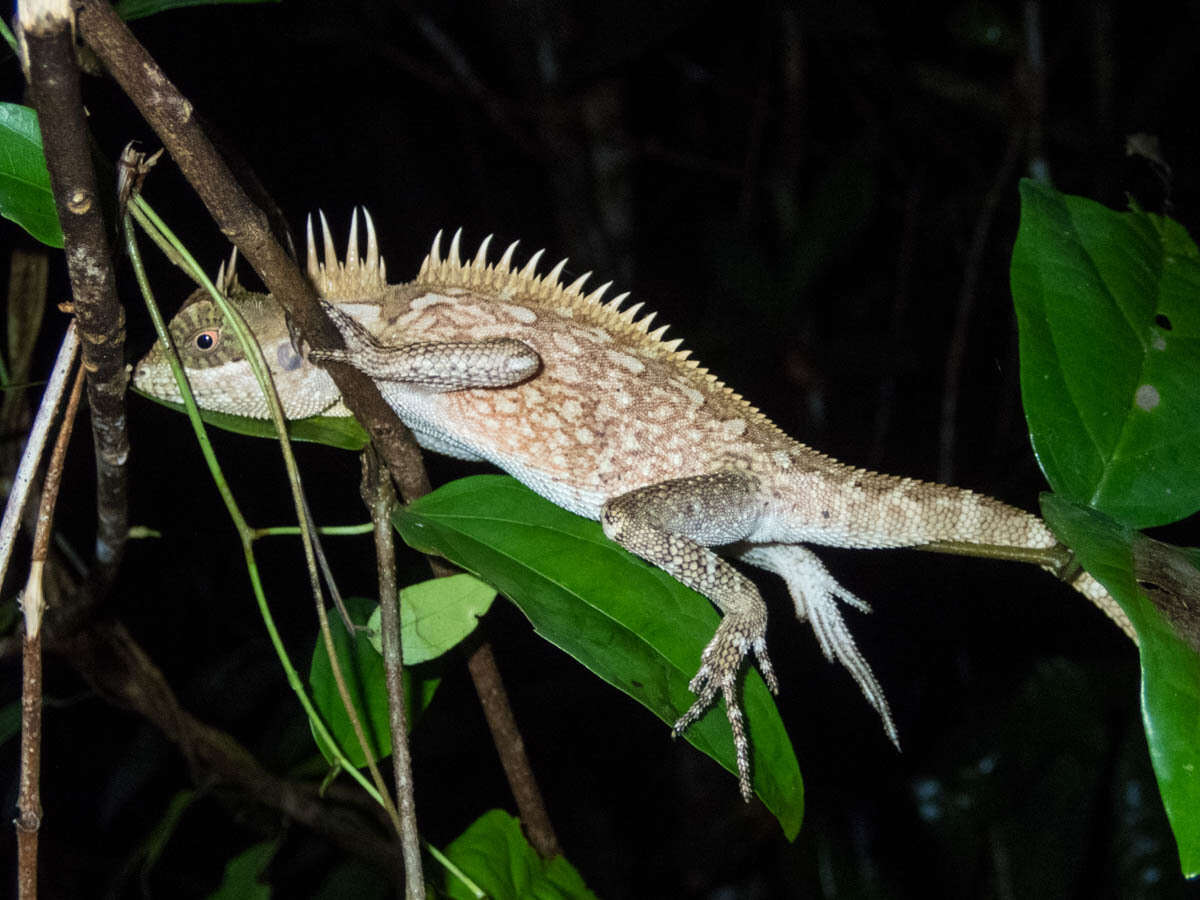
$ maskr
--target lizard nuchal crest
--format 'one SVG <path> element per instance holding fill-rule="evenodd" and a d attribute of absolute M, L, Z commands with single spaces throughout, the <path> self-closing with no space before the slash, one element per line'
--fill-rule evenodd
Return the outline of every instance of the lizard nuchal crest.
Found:
<path fill-rule="evenodd" d="M 825 656 L 846 666 L 898 745 L 897 732 L 881 688 L 842 619 L 838 599 L 865 611 L 870 608 L 836 581 L 806 544 L 876 549 L 941 543 L 1048 549 L 1057 542 L 1040 518 L 975 492 L 851 467 L 797 442 L 695 361 L 634 305 L 621 309 L 626 293 L 604 300 L 609 284 L 584 292 L 589 273 L 563 285 L 564 260 L 540 276 L 540 250 L 519 269 L 513 266 L 514 242 L 494 264 L 488 261 L 489 236 L 472 259 L 462 260 L 458 233 L 443 257 L 438 236 L 412 283 L 388 285 L 371 218 L 366 214 L 367 253 L 360 258 L 356 211 L 345 258 L 339 261 L 323 214 L 321 260 L 309 218 L 307 270 L 347 346 L 339 351 L 310 350 L 291 335 L 282 307 L 268 295 L 248 293 L 230 273 L 219 279 L 263 348 L 287 416 L 349 415 L 332 380 L 315 362 L 334 359 L 356 366 L 374 379 L 384 397 L 425 448 L 461 458 L 490 461 L 561 507 L 601 522 L 607 536 L 709 598 L 725 614 L 689 686 L 698 698 L 674 726 L 677 733 L 689 726 L 721 695 L 734 736 L 742 794 L 751 797 L 749 744 L 735 687 L 743 659 L 752 652 L 769 687 L 778 690 L 766 647 L 766 607 L 754 583 L 713 549 L 784 577 L 800 618 L 810 620 Z M 212 300 L 197 291 L 172 320 L 170 330 L 201 408 L 265 419 L 268 410 L 241 351 Z M 137 366 L 133 383 L 150 395 L 181 401 L 162 349 L 156 344 Z M 1099 583 L 1081 571 L 1070 582 L 1134 638 L 1129 620 Z"/>

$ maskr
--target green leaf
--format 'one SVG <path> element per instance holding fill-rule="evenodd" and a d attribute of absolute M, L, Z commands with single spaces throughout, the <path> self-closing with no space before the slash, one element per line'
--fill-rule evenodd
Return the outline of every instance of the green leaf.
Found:
<path fill-rule="evenodd" d="M 1200 509 L 1200 292 L 1200 253 L 1182 228 L 1169 219 L 1138 211 L 1117 213 L 1087 199 L 1065 195 L 1030 180 L 1021 183 L 1021 220 L 1011 267 L 1011 283 L 1020 329 L 1022 395 L 1034 449 L 1047 479 L 1057 492 L 1102 510 L 1136 529 L 1176 521 Z"/>
<path fill-rule="evenodd" d="M 444 854 L 492 900 L 568 900 L 572 898 L 596 899 L 575 868 L 561 855 L 549 860 L 542 859 L 523 836 L 519 820 L 501 810 L 494 809 L 485 813 L 447 847 Z M 475 900 L 476 894 L 451 873 L 447 873 L 445 887 L 448 897 Z"/>
<path fill-rule="evenodd" d="M 510 598 L 532 622 L 536 631 L 599 676 L 648 708 L 666 723 L 674 723 L 695 699 L 686 686 L 700 664 L 701 652 L 716 630 L 720 618 L 708 600 L 605 539 L 598 524 L 564 511 L 507 476 L 476 476 L 451 483 L 392 514 L 402 539 L 418 550 L 442 555 L 483 579 Z M 750 667 L 742 688 L 752 747 L 752 770 L 755 790 L 779 821 L 789 840 L 798 834 L 803 810 L 803 786 L 795 755 L 772 698 L 757 671 Z M 736 771 L 732 737 L 720 703 L 684 733 L 684 738 L 732 772 Z"/>
<path fill-rule="evenodd" d="M 393 900 L 398 896 L 394 885 L 389 881 L 384 871 L 374 867 L 365 860 L 352 857 L 347 857 L 334 866 L 321 884 L 310 894 L 305 895 L 312 900 L 379 900 Z"/>
<path fill-rule="evenodd" d="M 143 841 L 136 854 L 142 859 L 142 867 L 144 874 L 152 871 L 164 854 L 168 844 L 175 834 L 185 814 L 197 800 L 197 794 L 195 790 L 187 789 L 175 793 L 171 798 L 166 810 Z"/>
<path fill-rule="evenodd" d="M 456 645 L 473 631 L 496 597 L 496 591 L 489 585 L 466 573 L 442 578 L 436 578 L 403 588 L 400 592 L 401 639 L 404 663 L 408 665 L 421 663 L 439 656 Z M 381 612 L 377 607 L 368 620 L 369 638 L 377 652 L 382 653 L 380 626 Z"/>
<path fill-rule="evenodd" d="M 1190 877 L 1200 874 L 1200 657 L 1173 628 L 1138 585 L 1138 574 L 1144 583 L 1151 579 L 1134 565 L 1140 542 L 1147 540 L 1128 527 L 1058 494 L 1044 494 L 1041 505 L 1046 521 L 1077 555 L 1079 562 L 1101 582 L 1127 613 L 1138 633 L 1142 683 L 1141 695 L 1143 720 L 1153 766 L 1167 815 L 1176 838 L 1183 875 Z M 1170 553 L 1178 569 L 1191 570 L 1193 583 L 1200 577 L 1200 551 L 1185 551 L 1160 545 L 1156 553 L 1160 558 Z"/>
<path fill-rule="evenodd" d="M 331 611 L 330 626 L 335 648 L 348 691 L 376 759 L 381 760 L 391 754 L 388 702 L 383 661 L 365 630 L 358 630 L 352 640 L 339 616 Z M 366 765 L 366 759 L 341 700 L 323 640 L 318 636 L 311 664 L 309 678 L 314 704 L 324 719 L 335 741 L 352 764 L 359 767 Z M 406 668 L 404 672 L 404 684 L 410 731 L 420 712 L 429 705 L 440 679 L 435 677 L 418 677 Z M 369 599 L 343 598 L 352 620 L 360 625 L 366 622 L 376 604 Z M 314 732 L 314 738 L 321 752 L 331 764 L 335 761 L 328 747 Z"/>
<path fill-rule="evenodd" d="M 208 900 L 269 900 L 271 893 L 271 887 L 259 880 L 278 850 L 278 841 L 268 841 L 252 845 L 227 863 L 222 882 L 218 889 L 209 895 Z"/>
<path fill-rule="evenodd" d="M 21 733 L 21 700 L 14 700 L 0 708 L 0 747 Z"/>
<path fill-rule="evenodd" d="M 356 451 L 361 450 L 369 440 L 367 433 L 352 416 L 314 416 L 306 418 L 288 421 L 288 435 L 293 440 L 318 443 L 341 449 Z M 247 436 L 276 439 L 278 435 L 271 420 L 249 418 L 203 409 L 199 413 L 206 424 L 220 429 Z M 185 413 L 184 405 L 163 400 L 132 387 L 132 391 L 176 412 Z"/>
<path fill-rule="evenodd" d="M 0 103 L 0 215 L 18 224 L 36 239 L 52 247 L 63 248 L 63 240 L 43 152 L 36 112 L 32 108 L 10 103 Z"/>
<path fill-rule="evenodd" d="M 275 4 L 283 0 L 120 0 L 115 7 L 117 13 L 123 20 L 131 21 L 157 13 L 177 8 L 205 5 L 262 3 L 270 2 Z"/>

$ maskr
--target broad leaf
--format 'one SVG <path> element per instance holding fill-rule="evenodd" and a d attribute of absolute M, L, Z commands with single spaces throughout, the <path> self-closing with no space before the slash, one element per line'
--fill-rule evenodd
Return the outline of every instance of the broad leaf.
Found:
<path fill-rule="evenodd" d="M 393 519 L 404 540 L 416 549 L 444 556 L 506 594 L 529 618 L 537 632 L 669 723 L 674 723 L 695 699 L 686 685 L 699 667 L 702 650 L 715 632 L 720 617 L 708 600 L 628 553 L 604 537 L 598 524 L 563 511 L 507 476 L 478 476 L 455 481 L 395 512 Z M 778 819 L 789 840 L 798 833 L 803 809 L 803 789 L 798 764 L 774 702 L 756 670 L 751 667 L 744 680 L 743 695 L 752 747 L 752 770 L 755 790 Z M 736 771 L 733 743 L 724 710 L 720 703 L 683 734 L 687 740 L 732 772 Z"/>
<path fill-rule="evenodd" d="M 52 247 L 63 248 L 63 240 L 45 161 L 36 113 L 32 108 L 10 103 L 0 103 L 0 215 L 15 222 L 36 239 Z"/>
<path fill-rule="evenodd" d="M 341 449 L 354 451 L 361 450 L 369 440 L 366 432 L 353 417 L 314 416 L 307 418 L 288 421 L 288 435 L 293 440 L 318 443 Z M 239 416 L 203 409 L 200 410 L 201 419 L 208 425 L 235 433 L 249 436 L 276 439 L 277 433 L 272 421 Z M 131 387 L 132 391 L 174 411 L 185 413 L 184 405 L 163 400 Z"/>
<path fill-rule="evenodd" d="M 529 844 L 521 830 L 520 821 L 503 811 L 494 809 L 485 813 L 446 848 L 445 855 L 492 900 L 595 900 L 595 896 L 588 888 L 576 869 L 561 855 L 545 861 Z M 452 873 L 446 873 L 445 888 L 448 896 L 462 900 L 475 900 L 477 895 Z"/>
<path fill-rule="evenodd" d="M 225 867 L 223 880 L 219 888 L 208 896 L 208 900 L 269 900 L 271 893 L 271 887 L 260 879 L 278 850 L 279 841 L 264 841 L 251 846 L 230 860 Z"/>
<path fill-rule="evenodd" d="M 366 630 L 360 630 L 351 639 L 338 615 L 331 611 L 330 624 L 334 645 L 349 694 L 376 759 L 380 760 L 391 754 L 388 701 L 383 660 L 372 645 Z M 324 642 L 319 635 L 312 659 L 309 678 L 313 701 L 338 745 L 353 765 L 360 767 L 367 763 L 344 706 L 333 676 Z M 404 684 L 410 731 L 420 712 L 430 704 L 440 678 L 415 676 L 407 667 L 404 671 Z M 351 597 L 343 599 L 353 621 L 360 625 L 365 623 L 376 604 L 368 599 Z M 327 745 L 314 733 L 314 738 L 321 752 L 331 764 L 335 761 Z"/>
<path fill-rule="evenodd" d="M 264 3 L 278 3 L 282 0 L 120 0 L 115 7 L 117 14 L 127 22 L 172 9 L 206 5 Z"/>
<path fill-rule="evenodd" d="M 1080 563 L 1101 582 L 1127 613 L 1139 636 L 1142 686 L 1141 695 L 1143 719 L 1153 765 L 1168 818 L 1176 838 L 1183 873 L 1190 878 L 1200 873 L 1200 659 L 1137 585 L 1134 557 L 1138 542 L 1147 539 L 1098 512 L 1053 493 L 1042 496 L 1042 511 L 1049 525 L 1076 553 Z M 1193 572 L 1193 582 L 1200 577 L 1200 551 L 1159 549 L 1160 556 L 1173 552 L 1176 567 Z"/>
<path fill-rule="evenodd" d="M 1022 395 L 1034 449 L 1047 479 L 1057 492 L 1102 510 L 1122 522 L 1138 528 L 1174 522 L 1200 509 L 1200 253 L 1181 227 L 1170 219 L 1138 211 L 1117 213 L 1087 199 L 1065 195 L 1029 180 L 1021 183 L 1021 221 L 1011 266 L 1012 290 L 1020 327 Z"/>
<path fill-rule="evenodd" d="M 4 746 L 10 740 L 18 735 L 21 731 L 21 702 L 19 698 L 0 707 L 0 747 Z"/>
<path fill-rule="evenodd" d="M 442 578 L 436 578 L 400 589 L 401 638 L 405 665 L 416 664 L 436 658 L 456 645 L 474 630 L 480 617 L 486 613 L 496 596 L 496 591 L 489 585 L 469 575 L 461 574 Z M 381 612 L 377 606 L 368 621 L 369 639 L 377 652 L 382 653 L 382 639 L 380 633 Z"/>

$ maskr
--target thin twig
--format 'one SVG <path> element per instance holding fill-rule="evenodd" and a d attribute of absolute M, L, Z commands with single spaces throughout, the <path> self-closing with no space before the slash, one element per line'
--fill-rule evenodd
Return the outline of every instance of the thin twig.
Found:
<path fill-rule="evenodd" d="M 386 58 L 441 92 L 457 97 L 463 93 L 474 102 L 478 111 L 489 119 L 495 127 L 525 153 L 540 157 L 545 148 L 517 124 L 516 120 L 526 108 L 492 91 L 484 79 L 478 77 L 464 52 L 430 15 L 418 12 L 411 15 L 417 31 L 443 60 L 453 75 L 449 78 L 431 72 L 421 64 L 413 62 L 411 57 L 397 50 L 394 42 L 384 42 L 379 51 Z M 455 90 L 453 85 L 459 86 L 462 90 Z"/>
<path fill-rule="evenodd" d="M 13 824 L 17 835 L 18 900 L 35 900 L 38 895 L 38 840 L 42 814 L 40 799 L 40 763 L 42 736 L 42 641 L 40 632 L 34 635 L 24 634 L 22 642 L 22 703 L 21 708 L 22 730 L 21 734 L 18 815 Z"/>
<path fill-rule="evenodd" d="M 897 253 L 887 339 L 896 347 L 905 346 L 904 336 L 910 300 L 910 291 L 918 230 L 918 216 L 921 193 L 919 176 L 912 176 L 906 191 Z M 893 363 L 880 380 L 879 398 L 874 419 L 872 442 L 868 462 L 871 467 L 879 466 L 882 461 L 895 407 L 895 395 L 901 372 L 899 364 Z"/>
<path fill-rule="evenodd" d="M 544 860 L 560 855 L 562 851 L 551 822 L 524 747 L 499 670 L 489 644 L 483 643 L 469 657 L 468 666 L 505 773 L 517 804 L 518 810 L 526 835 L 534 848 Z"/>
<path fill-rule="evenodd" d="M 380 836 L 378 819 L 366 821 L 346 808 L 323 801 L 316 786 L 287 781 L 266 770 L 235 738 L 196 719 L 180 703 L 162 673 L 120 622 L 100 622 L 57 643 L 54 647 L 101 695 L 140 714 L 161 730 L 182 752 L 192 768 L 195 782 L 224 784 L 236 788 L 255 801 L 280 812 L 324 836 L 344 850 L 370 861 L 398 879 L 401 875 L 393 843 Z"/>
<path fill-rule="evenodd" d="M 987 559 L 1026 563 L 1037 565 L 1055 573 L 1064 570 L 1071 560 L 1071 552 L 1061 544 L 1043 548 L 947 541 L 940 541 L 921 545 L 911 548 L 920 551 Z"/>
<path fill-rule="evenodd" d="M 80 0 L 77 7 L 79 32 L 133 102 L 161 140 L 222 231 L 236 245 L 280 303 L 286 308 L 311 347 L 342 347 L 341 335 L 320 307 L 314 287 L 269 230 L 267 214 L 252 203 L 198 123 L 191 104 L 180 92 L 104 0 Z M 331 363 L 326 367 L 348 407 L 371 436 L 394 475 L 421 464 L 419 449 L 369 377 L 348 364 Z"/>
<path fill-rule="evenodd" d="M 42 734 L 42 634 L 40 626 L 44 604 L 42 578 L 47 559 L 55 506 L 61 484 L 64 463 L 85 380 L 85 369 L 81 366 L 76 369 L 76 376 L 47 470 L 39 510 L 29 574 L 21 599 L 26 624 L 23 638 L 22 729 L 21 735 L 18 816 L 14 824 L 17 832 L 19 898 L 33 900 L 37 895 L 38 836 L 42 817 L 40 798 L 40 766 Z"/>
<path fill-rule="evenodd" d="M 757 71 L 753 77 L 755 86 L 747 120 L 747 132 L 742 162 L 743 176 L 740 186 L 738 204 L 738 220 L 744 228 L 752 221 L 762 163 L 764 139 L 770 104 L 770 92 L 776 87 L 772 83 L 770 65 L 773 60 L 770 45 L 775 36 L 774 7 L 767 7 L 766 11 L 760 14 L 759 37 L 759 51 L 753 55 L 757 62 Z"/>
<path fill-rule="evenodd" d="M 313 706 L 282 645 L 263 592 L 253 548 L 253 529 L 247 524 L 220 469 L 200 418 L 199 413 L 144 271 L 132 224 L 127 215 L 125 225 L 126 247 L 149 312 L 180 390 L 187 413 L 206 463 L 238 533 L 252 586 L 267 630 L 291 686 L 317 732 L 346 769 L 386 810 L 399 831 L 398 815 L 388 795 L 356 711 L 350 699 L 332 641 L 310 549 L 306 544 L 318 618 L 335 682 L 375 782 L 373 787 L 347 761 Z M 260 349 L 245 324 L 231 307 L 221 298 L 227 322 L 234 326 L 249 360 L 257 352 L 256 373 L 262 387 L 265 368 Z M 286 426 L 272 387 L 267 396 L 271 404 L 293 491 L 298 491 L 299 477 L 285 437 Z M 129 209 L 143 227 L 158 229 L 164 239 L 175 240 L 164 224 L 139 196 Z M 215 298 L 219 296 L 185 249 L 176 242 L 176 250 Z M 298 512 L 306 526 L 309 518 L 306 505 L 301 494 L 296 501 Z"/>
<path fill-rule="evenodd" d="M 389 708 L 389 723 L 396 794 L 401 826 L 400 835 L 405 866 L 407 900 L 424 900 L 425 888 L 421 862 L 421 845 L 417 823 L 403 679 L 403 665 L 395 558 L 391 513 L 396 501 L 391 479 L 374 449 L 369 444 L 362 453 L 362 497 L 373 519 L 378 572 L 382 651 Z"/>
<path fill-rule="evenodd" d="M 318 304 L 315 290 L 267 229 L 265 214 L 252 205 L 194 119 L 192 107 L 107 4 L 99 0 L 80 0 L 77 7 L 79 32 L 147 120 L 209 210 L 221 231 L 230 237 L 276 297 L 291 314 L 301 332 L 314 347 L 341 347 L 340 335 Z M 406 502 L 429 492 L 430 485 L 418 447 L 370 378 L 348 365 L 331 363 L 327 368 L 347 406 L 371 436 Z M 491 692 L 491 686 L 477 682 L 477 690 Z M 534 784 L 531 771 L 522 783 Z M 521 797 L 516 798 L 525 818 Z M 495 671 L 494 665 L 480 668 Z"/>
<path fill-rule="evenodd" d="M 988 238 L 996 210 L 1014 175 L 1016 165 L 1020 158 L 1025 136 L 1022 128 L 1015 122 L 1009 136 L 1003 159 L 977 215 L 964 267 L 964 274 L 945 363 L 939 438 L 937 480 L 945 484 L 953 483 L 957 417 L 963 367 L 967 351 L 967 334 L 977 295 L 977 288 Z"/>
<path fill-rule="evenodd" d="M 1044 140 L 1044 125 L 1047 91 L 1047 76 L 1040 8 L 1040 4 L 1034 0 L 1027 0 L 1022 6 L 1022 20 L 1024 40 L 1024 57 L 1023 62 L 1027 75 L 1018 85 L 1017 97 L 1024 108 L 1018 111 L 1023 114 L 1026 134 L 1026 155 L 1029 161 L 1028 168 L 1030 176 L 1044 183 L 1050 183 L 1049 162 L 1045 155 Z"/>
<path fill-rule="evenodd" d="M 48 249 L 28 250 L 14 248 L 11 253 L 7 309 L 7 370 L 4 374 L 6 387 L 28 383 L 35 349 L 46 309 L 49 263 Z M 8 435 L 21 432 L 28 425 L 27 416 L 29 402 L 24 391 L 7 389 L 0 404 L 0 434 Z M 12 470 L 6 459 L 5 471 Z"/>
<path fill-rule="evenodd" d="M 531 844 L 543 858 L 551 858 L 562 853 L 533 771 L 524 749 L 524 744 L 511 707 L 502 677 L 489 643 L 483 641 L 468 658 L 468 669 L 481 704 L 503 769 L 517 805 L 519 815 Z M 409 503 L 430 492 L 432 486 L 422 465 L 399 473 L 392 472 L 403 502 Z M 437 578 L 455 574 L 457 570 L 435 557 L 426 557 L 431 570 Z"/>
<path fill-rule="evenodd" d="M 511 707 L 502 677 L 489 643 L 483 641 L 468 658 L 468 669 L 481 704 L 503 769 L 531 844 L 543 858 L 550 858 L 562 853 L 533 771 L 524 749 L 524 744 Z M 404 503 L 409 503 L 429 493 L 432 488 L 419 454 L 417 464 L 391 473 Z M 426 557 L 435 577 L 445 577 L 458 571 L 436 557 Z"/>
<path fill-rule="evenodd" d="M 78 331 L 73 320 L 67 328 L 33 425 L 7 500 L 3 518 L 0 522 L 0 582 L 4 578 L 21 518 L 36 471 L 40 462 L 46 439 L 66 386 L 67 377 L 79 347 Z"/>

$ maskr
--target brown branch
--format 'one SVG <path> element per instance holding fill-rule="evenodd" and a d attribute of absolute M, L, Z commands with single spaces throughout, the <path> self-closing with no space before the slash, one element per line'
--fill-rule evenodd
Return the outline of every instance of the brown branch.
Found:
<path fill-rule="evenodd" d="M 53 646 L 101 695 L 146 717 L 180 748 L 190 765 L 196 782 L 221 784 L 237 789 L 264 806 L 281 811 L 355 856 L 366 859 L 395 879 L 403 877 L 398 868 L 394 844 L 381 836 L 374 823 L 368 825 L 358 814 L 322 801 L 316 786 L 287 781 L 264 769 L 255 758 L 231 736 L 202 722 L 182 708 L 166 679 L 120 622 L 108 621 L 92 624 Z"/>
<path fill-rule="evenodd" d="M 29 381 L 34 352 L 46 308 L 49 262 L 48 249 L 28 250 L 13 248 L 10 259 L 10 270 L 6 309 L 8 325 L 7 341 L 9 376 L 9 384 L 15 388 Z M 28 423 L 29 392 L 18 389 L 5 390 L 0 406 L 0 436 L 6 438 L 23 433 Z M 20 452 L 19 442 L 6 440 L 3 449 L 5 455 Z M 15 468 L 15 460 L 5 458 L 0 465 L 8 473 Z"/>
<path fill-rule="evenodd" d="M 125 314 L 117 298 L 111 255 L 91 158 L 71 28 L 68 18 L 46 13 L 21 23 L 24 35 L 26 72 L 32 101 L 38 113 L 42 139 L 64 243 L 76 317 L 82 342 L 97 468 L 97 525 L 95 581 L 98 589 L 88 593 L 97 598 L 114 575 L 127 539 L 128 519 L 126 463 L 129 449 L 124 399 L 127 376 L 124 367 Z"/>
<path fill-rule="evenodd" d="M 268 228 L 268 217 L 248 196 L 202 129 L 190 104 L 104 0 L 82 0 L 78 7 L 79 32 L 147 120 L 211 214 L 221 231 L 233 242 L 295 321 L 301 333 L 316 347 L 342 347 L 341 336 L 319 306 L 315 289 Z M 345 364 L 329 364 L 328 369 L 348 407 L 372 437 L 393 474 L 420 465 L 420 452 L 412 441 L 405 439 L 408 433 L 369 377 Z"/>
<path fill-rule="evenodd" d="M 314 347 L 341 347 L 339 333 L 319 306 L 314 288 L 266 228 L 266 218 L 234 181 L 231 172 L 201 130 L 190 105 L 104 0 L 79 0 L 78 25 L 80 33 L 152 127 L 208 209 L 222 232 L 237 246 Z M 430 491 L 430 485 L 418 447 L 369 377 L 345 364 L 330 364 L 327 368 L 348 407 L 371 436 L 406 503 Z M 529 822 L 547 818 L 523 749 L 513 760 L 500 745 L 501 737 L 493 731 L 512 786 L 522 818 Z M 481 695 L 502 699 L 505 695 L 494 663 L 477 665 L 472 657 L 472 674 Z M 508 764 L 524 766 L 522 772 L 509 771 Z M 545 846 L 557 853 L 557 842 L 552 840 Z"/>
<path fill-rule="evenodd" d="M 956 439 L 957 412 L 968 341 L 967 334 L 974 309 L 983 257 L 995 212 L 1014 174 L 1024 141 L 1024 130 L 1015 123 L 1010 133 L 1004 156 L 977 215 L 964 268 L 964 275 L 958 299 L 954 325 L 944 367 L 944 384 L 941 409 L 937 480 L 945 484 L 954 483 L 954 454 Z"/>
<path fill-rule="evenodd" d="M 562 852 L 530 763 L 524 749 L 524 744 L 511 707 L 502 677 L 489 643 L 483 641 L 468 658 L 468 668 L 521 819 L 531 844 L 543 858 L 550 858 Z M 403 501 L 409 503 L 430 492 L 432 488 L 422 463 L 405 471 L 392 473 Z M 431 570 L 437 578 L 457 573 L 455 569 L 436 557 L 427 557 Z"/>
<path fill-rule="evenodd" d="M 499 670 L 489 644 L 485 642 L 474 651 L 468 661 L 469 669 L 503 767 L 518 807 L 518 811 L 527 837 L 540 856 L 547 859 L 562 854 L 561 849 L 524 748 L 524 743 L 516 723 Z"/>
<path fill-rule="evenodd" d="M 46 563 L 55 507 L 60 489 L 65 458 L 85 380 L 85 370 L 81 365 L 76 371 L 76 376 L 48 467 L 38 514 L 29 578 L 22 599 L 26 622 L 22 645 L 22 715 L 18 815 L 14 824 L 17 832 L 19 897 L 32 899 L 37 897 L 38 837 L 42 815 L 40 799 L 40 768 L 42 727 L 42 632 L 40 625 L 43 603 L 42 574 Z"/>
<path fill-rule="evenodd" d="M 28 435 L 6 501 L 3 517 L 0 521 L 0 582 L 4 579 L 13 551 L 17 534 L 45 447 L 45 443 L 66 387 L 68 375 L 79 350 L 78 329 L 70 322 L 65 333 L 40 402 L 38 411 Z M 40 606 L 37 618 L 30 620 L 28 608 L 25 617 L 34 632 L 40 624 Z"/>
<path fill-rule="evenodd" d="M 22 676 L 21 735 L 18 816 L 13 822 L 17 837 L 18 897 L 22 900 L 34 900 L 37 896 L 39 831 L 42 818 L 42 809 L 40 801 L 40 757 L 42 730 L 42 641 L 40 632 L 32 636 L 24 635 L 22 642 Z"/>
<path fill-rule="evenodd" d="M 417 823 L 403 679 L 403 667 L 394 543 L 390 515 L 396 501 L 391 479 L 373 448 L 368 446 L 362 454 L 362 497 L 372 517 L 377 557 L 381 622 L 382 653 L 389 707 L 389 724 L 400 827 L 400 835 L 405 868 L 406 900 L 424 900 L 425 892 Z"/>
<path fill-rule="evenodd" d="M 521 819 L 531 844 L 543 858 L 550 858 L 562 852 L 530 763 L 524 749 L 524 744 L 511 707 L 502 677 L 489 643 L 483 641 L 468 658 L 468 668 Z M 431 488 L 426 472 L 422 466 L 393 474 L 402 498 L 406 504 L 430 492 Z M 457 571 L 438 558 L 427 557 L 430 567 L 435 577 L 445 577 Z"/>
<path fill-rule="evenodd" d="M 896 348 L 905 344 L 906 319 L 910 302 L 910 290 L 918 231 L 918 217 L 921 189 L 919 176 L 912 176 L 906 191 L 896 262 L 888 331 L 888 338 Z M 896 405 L 895 396 L 900 374 L 899 366 L 893 363 L 880 380 L 878 402 L 874 419 L 872 443 L 867 465 L 872 467 L 881 466 L 888 435 Z"/>

